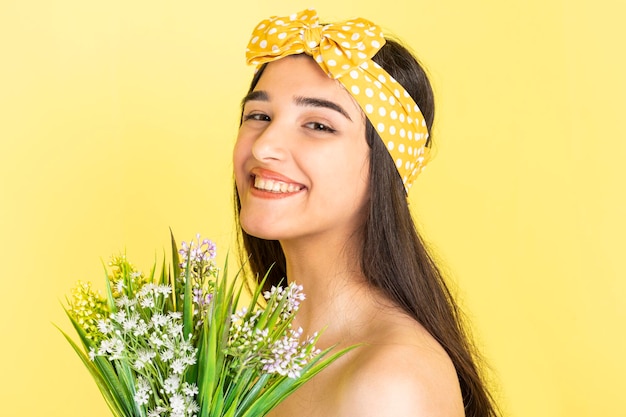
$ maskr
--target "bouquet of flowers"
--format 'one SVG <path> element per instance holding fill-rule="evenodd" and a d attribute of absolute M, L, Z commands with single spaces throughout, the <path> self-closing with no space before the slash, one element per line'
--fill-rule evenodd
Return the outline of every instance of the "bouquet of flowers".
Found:
<path fill-rule="evenodd" d="M 264 292 L 261 284 L 256 287 L 247 306 L 239 307 L 243 286 L 239 273 L 229 281 L 227 265 L 220 272 L 215 263 L 215 244 L 198 236 L 195 241 L 183 242 L 179 249 L 172 236 L 172 267 L 168 268 L 164 260 L 160 273 L 156 271 L 156 262 L 147 276 L 140 272 L 123 256 L 114 256 L 106 269 L 106 296 L 102 297 L 87 283 L 78 282 L 67 302 L 66 312 L 79 337 L 82 347 L 67 334 L 63 333 L 93 377 L 114 417 L 263 417 L 280 402 L 349 349 L 331 354 L 314 348 L 320 334 L 304 337 L 302 329 L 293 329 L 292 322 L 304 295 L 301 287 L 293 283 Z"/>

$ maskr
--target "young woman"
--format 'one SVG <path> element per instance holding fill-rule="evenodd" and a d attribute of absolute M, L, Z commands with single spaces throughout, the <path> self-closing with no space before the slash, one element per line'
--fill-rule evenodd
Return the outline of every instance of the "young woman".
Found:
<path fill-rule="evenodd" d="M 254 274 L 261 277 L 273 265 L 267 285 L 277 285 L 284 277 L 303 285 L 307 298 L 297 315 L 297 325 L 309 332 L 325 328 L 318 347 L 362 345 L 319 374 L 275 409 L 272 417 L 397 417 L 401 416 L 456 417 L 497 416 L 495 407 L 477 368 L 471 344 L 464 332 L 457 308 L 437 268 L 416 231 L 407 203 L 408 188 L 427 160 L 429 133 L 434 117 L 433 94 L 425 73 L 411 54 L 397 42 L 384 38 L 378 27 L 363 19 L 321 26 L 313 9 L 282 18 L 275 17 L 262 21 L 254 31 L 247 51 L 248 61 L 259 66 L 243 104 L 241 124 L 234 152 L 236 208 L 246 259 Z"/>

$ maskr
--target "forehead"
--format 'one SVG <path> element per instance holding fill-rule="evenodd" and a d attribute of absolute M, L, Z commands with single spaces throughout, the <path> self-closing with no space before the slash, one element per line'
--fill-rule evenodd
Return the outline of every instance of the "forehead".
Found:
<path fill-rule="evenodd" d="M 297 55 L 290 55 L 267 63 L 261 79 L 266 78 L 265 76 L 269 73 L 296 73 L 309 79 L 321 82 L 328 82 L 333 84 L 337 82 L 329 77 L 317 64 L 312 57 L 305 54 L 299 54 Z"/>
<path fill-rule="evenodd" d="M 332 101 L 342 106 L 356 120 L 357 115 L 363 116 L 362 110 L 356 101 L 340 82 L 328 76 L 310 56 L 302 54 L 288 56 L 268 63 L 253 90 L 254 91 L 262 91 L 268 95 L 271 100 L 282 98 L 290 100 L 296 97 L 314 97 Z"/>
<path fill-rule="evenodd" d="M 290 55 L 267 64 L 254 90 L 264 90 L 264 87 L 282 87 L 286 89 L 293 88 L 316 90 L 321 93 L 340 94 L 350 96 L 349 94 L 338 81 L 329 77 L 309 55 Z"/>

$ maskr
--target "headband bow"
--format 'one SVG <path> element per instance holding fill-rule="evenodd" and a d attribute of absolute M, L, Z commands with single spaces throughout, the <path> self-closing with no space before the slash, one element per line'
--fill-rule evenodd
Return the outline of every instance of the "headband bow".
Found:
<path fill-rule="evenodd" d="M 358 67 L 371 59 L 385 42 L 385 38 L 378 27 L 365 19 L 358 18 L 335 24 L 320 25 L 317 16 L 314 11 L 309 10 L 283 18 L 274 17 L 263 21 L 256 28 L 247 50 L 247 59 L 250 64 L 258 65 L 291 55 L 305 53 L 313 57 L 324 71 L 333 78 L 337 79 L 343 76 L 350 70 Z"/>
<path fill-rule="evenodd" d="M 316 12 L 310 9 L 285 17 L 273 17 L 263 20 L 254 30 L 246 52 L 247 63 L 259 66 L 287 56 L 304 53 L 313 57 L 320 67 L 326 74 L 340 82 L 359 104 L 385 144 L 395 163 L 407 192 L 413 181 L 426 164 L 428 149 L 426 145 L 428 133 L 424 117 L 416 103 L 399 83 L 372 59 L 385 43 L 384 35 L 377 26 L 365 19 L 357 18 L 340 23 L 320 25 Z"/>

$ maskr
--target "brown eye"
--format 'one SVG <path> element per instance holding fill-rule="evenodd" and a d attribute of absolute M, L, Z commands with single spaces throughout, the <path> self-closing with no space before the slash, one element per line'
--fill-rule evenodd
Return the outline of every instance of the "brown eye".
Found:
<path fill-rule="evenodd" d="M 265 121 L 263 122 L 271 121 L 270 117 L 265 114 L 261 113 L 249 113 L 251 114 L 246 114 L 244 117 L 244 121 L 254 120 L 257 121 Z"/>
<path fill-rule="evenodd" d="M 336 131 L 327 125 L 317 122 L 311 122 L 304 125 L 307 127 L 315 131 L 326 132 L 332 133 Z"/>

